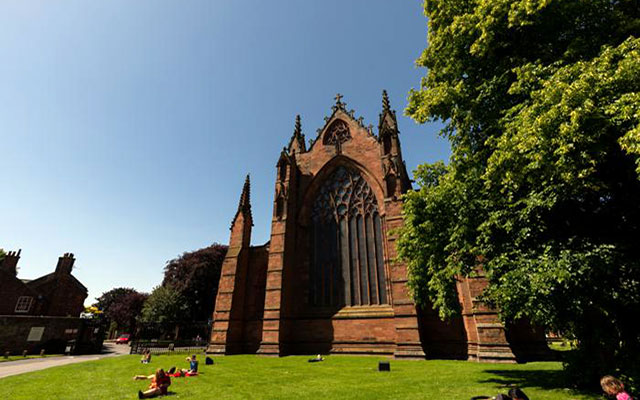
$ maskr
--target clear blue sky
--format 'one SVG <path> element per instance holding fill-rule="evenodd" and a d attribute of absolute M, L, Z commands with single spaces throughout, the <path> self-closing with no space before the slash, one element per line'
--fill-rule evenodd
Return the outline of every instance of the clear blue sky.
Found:
<path fill-rule="evenodd" d="M 77 259 L 74 274 L 90 289 L 87 304 L 109 288 L 124 286 L 147 292 L 160 283 L 165 262 L 183 253 L 217 242 L 226 243 L 245 175 L 251 173 L 254 222 L 253 244 L 263 244 L 269 237 L 275 170 L 279 152 L 292 135 L 295 115 L 300 113 L 306 138 L 314 138 L 339 91 L 365 123 L 377 125 L 383 87 L 388 90 L 393 108 L 397 109 L 404 155 L 411 171 L 420 163 L 449 159 L 449 143 L 437 136 L 437 124 L 417 125 L 402 114 L 409 88 L 417 86 L 425 71 L 415 67 L 414 61 L 426 45 L 426 20 L 419 0 L 208 1 L 44 1 L 2 0 L 0 8 L 0 248 L 24 251 L 18 276 L 31 279 L 52 271 L 59 255 L 73 251 Z"/>

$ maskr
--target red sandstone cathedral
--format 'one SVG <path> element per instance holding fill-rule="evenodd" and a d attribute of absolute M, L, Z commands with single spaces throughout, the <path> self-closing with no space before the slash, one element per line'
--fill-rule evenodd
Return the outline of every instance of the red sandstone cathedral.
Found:
<path fill-rule="evenodd" d="M 401 195 L 412 188 L 402 156 L 395 111 L 391 110 L 387 94 L 383 91 L 382 112 L 379 119 L 377 135 L 349 110 L 339 95 L 325 124 L 307 147 L 298 115 L 293 136 L 278 159 L 270 242 L 260 246 L 250 246 L 252 223 L 249 177 L 245 182 L 237 212 L 232 222 L 229 250 L 223 264 L 213 318 L 214 322 L 208 352 L 216 354 L 254 353 L 268 355 L 332 353 L 389 355 L 408 358 L 455 358 L 501 362 L 525 361 L 543 357 L 547 353 L 543 333 L 521 323 L 505 327 L 499 320 L 495 312 L 475 300 L 487 283 L 480 273 L 476 278 L 461 279 L 457 286 L 463 317 L 442 323 L 433 310 L 417 308 L 407 290 L 407 267 L 396 256 L 394 230 L 403 224 Z"/>

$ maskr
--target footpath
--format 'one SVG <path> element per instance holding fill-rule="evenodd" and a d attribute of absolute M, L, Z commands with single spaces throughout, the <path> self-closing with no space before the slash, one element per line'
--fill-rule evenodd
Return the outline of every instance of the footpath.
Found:
<path fill-rule="evenodd" d="M 116 345 L 113 343 L 105 343 L 101 354 L 70 356 L 39 358 L 21 360 L 4 362 L 0 363 L 0 379 L 9 376 L 36 371 L 48 368 L 70 364 L 96 360 L 129 354 L 129 346 L 125 345 Z"/>

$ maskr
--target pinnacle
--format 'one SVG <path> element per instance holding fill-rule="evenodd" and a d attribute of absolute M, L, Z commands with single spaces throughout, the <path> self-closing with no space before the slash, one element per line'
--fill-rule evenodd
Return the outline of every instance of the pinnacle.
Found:
<path fill-rule="evenodd" d="M 382 100 L 383 106 L 383 112 L 390 111 L 390 105 L 388 95 L 386 90 L 383 90 L 382 94 L 383 98 Z"/>
<path fill-rule="evenodd" d="M 305 138 L 303 133 L 302 135 L 301 121 L 300 114 L 296 115 L 294 132 L 292 137 L 289 143 L 289 147 L 288 149 L 290 153 L 295 152 L 299 153 L 306 151 Z"/>
<path fill-rule="evenodd" d="M 232 221 L 230 230 L 232 229 L 238 217 L 242 212 L 246 221 L 252 222 L 251 208 L 250 199 L 250 179 L 249 174 L 247 174 L 243 188 L 240 198 L 237 212 Z"/>
<path fill-rule="evenodd" d="M 295 127 L 294 132 L 294 136 L 301 136 L 302 131 L 301 130 L 301 121 L 299 113 L 298 115 L 296 115 Z"/>
<path fill-rule="evenodd" d="M 243 188 L 239 203 L 238 211 L 250 211 L 251 207 L 250 200 L 250 178 L 249 174 L 247 174 Z"/>

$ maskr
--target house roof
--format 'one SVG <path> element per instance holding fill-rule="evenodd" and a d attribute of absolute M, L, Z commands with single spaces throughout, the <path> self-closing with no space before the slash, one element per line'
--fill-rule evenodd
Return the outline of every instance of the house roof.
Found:
<path fill-rule="evenodd" d="M 56 279 L 56 274 L 53 272 L 33 280 L 27 282 L 27 285 L 31 287 L 36 287 L 41 285 L 52 281 Z M 68 275 L 75 284 L 80 288 L 86 292 L 88 292 L 88 289 L 76 278 L 71 274 Z"/>
<path fill-rule="evenodd" d="M 27 290 L 33 294 L 31 295 L 37 296 L 38 294 L 35 290 L 28 286 L 24 280 L 18 278 L 14 275 L 5 271 L 0 270 L 0 282 L 7 282 L 12 281 L 17 283 L 22 286 Z"/>

